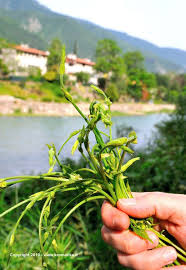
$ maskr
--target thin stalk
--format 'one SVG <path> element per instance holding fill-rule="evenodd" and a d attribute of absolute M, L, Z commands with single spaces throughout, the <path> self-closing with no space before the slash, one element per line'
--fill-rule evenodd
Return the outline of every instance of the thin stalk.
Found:
<path fill-rule="evenodd" d="M 109 126 L 109 131 L 110 137 L 109 135 L 111 141 L 112 139 L 112 128 L 113 127 Z"/>
<path fill-rule="evenodd" d="M 39 235 L 40 247 L 43 255 L 42 257 L 44 260 L 47 266 L 47 263 L 48 265 L 47 260 L 45 256 L 43 244 L 42 235 L 42 225 L 43 219 L 45 208 L 46 208 L 48 204 L 51 199 L 50 195 L 49 195 L 44 204 L 42 209 L 39 221 Z"/>
<path fill-rule="evenodd" d="M 91 173 L 97 175 L 97 171 L 92 170 L 88 168 L 81 168 L 74 171 L 76 173 L 77 172 L 86 171 Z"/>
<path fill-rule="evenodd" d="M 99 155 L 98 158 L 100 166 L 100 172 L 103 178 L 105 186 L 109 191 L 112 196 L 114 201 L 117 201 L 117 199 L 116 195 L 114 191 L 109 184 L 105 175 L 104 169 L 102 163 L 101 159 L 101 155 Z"/>
<path fill-rule="evenodd" d="M 95 170 L 99 173 L 100 173 L 100 169 L 97 165 L 95 159 L 95 158 L 91 152 L 89 146 L 89 144 L 85 146 L 86 149 L 91 161 L 93 164 Z"/>
<path fill-rule="evenodd" d="M 77 111 L 83 118 L 86 122 L 88 124 L 89 124 L 89 120 L 87 118 L 84 114 L 74 102 L 71 98 L 71 100 L 67 99 L 74 107 Z M 104 142 L 102 138 L 100 133 L 99 132 L 97 128 L 94 128 L 93 131 L 95 135 L 97 143 L 101 145 L 102 147 L 104 144 Z M 62 89 L 64 88 L 62 85 Z"/>
<path fill-rule="evenodd" d="M 95 200 L 98 199 L 105 199 L 105 196 L 101 196 L 101 195 L 99 196 L 95 196 L 87 198 L 83 200 L 79 203 L 74 206 L 65 216 L 61 221 L 56 230 L 52 236 L 52 238 L 50 242 L 51 243 L 52 243 L 52 242 L 54 239 L 59 230 L 63 224 L 72 213 L 78 208 L 82 205 L 89 201 Z M 51 244 L 49 244 L 49 248 L 50 246 Z M 47 249 L 48 251 L 48 248 Z"/>
<path fill-rule="evenodd" d="M 118 168 L 118 171 L 120 171 L 122 165 L 124 160 L 125 154 L 126 153 L 125 150 L 123 150 L 120 160 Z M 129 143 L 128 144 L 127 142 L 126 147 L 128 147 Z"/>
<path fill-rule="evenodd" d="M 101 134 L 109 138 L 110 138 L 110 135 L 106 134 L 105 132 L 99 131 L 100 133 Z"/>
<path fill-rule="evenodd" d="M 95 190 L 102 194 L 103 195 L 110 201 L 113 206 L 117 205 L 116 204 L 116 201 L 107 193 L 101 189 L 96 186 L 91 186 L 90 188 Z"/>
<path fill-rule="evenodd" d="M 83 192 L 79 194 L 69 201 L 58 213 L 58 214 L 55 215 L 55 217 L 60 215 L 67 207 L 68 206 L 74 201 L 78 199 L 76 198 L 78 198 L 84 194 L 88 192 L 89 191 L 83 191 Z M 48 251 L 52 243 L 52 241 L 55 239 L 52 239 L 49 244 L 46 250 L 46 253 Z"/>
<path fill-rule="evenodd" d="M 82 156 L 92 169 L 93 170 L 95 170 L 94 166 L 89 159 L 85 156 L 83 152 L 81 152 L 81 154 Z"/>
<path fill-rule="evenodd" d="M 40 180 L 47 180 L 60 181 L 64 181 L 68 180 L 66 178 L 58 177 L 52 177 L 40 175 L 41 176 L 29 176 L 25 175 L 27 176 L 18 176 L 8 177 L 1 180 L 0 182 L 7 181 L 15 179 L 25 179 L 25 182 L 27 179 Z M 7 184 L 9 183 L 8 181 Z"/>
<path fill-rule="evenodd" d="M 159 239 L 159 242 L 160 246 L 167 246 L 164 242 Z M 176 259 L 173 263 L 177 265 L 181 265 Z M 178 253 L 177 254 L 178 256 Z"/>
<path fill-rule="evenodd" d="M 175 244 L 173 242 L 163 235 L 155 230 L 156 229 L 151 228 L 151 229 L 159 238 L 160 239 L 166 242 L 171 245 L 181 253 L 185 256 L 186 256 L 186 252 L 181 248 Z M 183 258 L 183 261 L 186 262 L 186 258 Z"/>
<path fill-rule="evenodd" d="M 20 202 L 7 210 L 0 214 L 0 218 L 1 218 L 13 210 L 26 203 L 32 200 L 30 198 L 25 200 L 21 202 Z"/>
<path fill-rule="evenodd" d="M 56 152 L 54 155 L 58 164 L 61 169 L 63 168 L 63 167 L 59 160 L 57 154 L 56 156 Z"/>
<path fill-rule="evenodd" d="M 121 189 L 123 194 L 123 198 L 130 198 L 130 196 L 129 195 L 124 181 L 121 177 L 121 175 L 119 175 L 118 178 Z"/>

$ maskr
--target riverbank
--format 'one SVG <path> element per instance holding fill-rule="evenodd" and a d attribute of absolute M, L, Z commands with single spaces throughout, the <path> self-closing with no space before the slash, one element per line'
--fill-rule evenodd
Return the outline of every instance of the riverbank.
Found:
<path fill-rule="evenodd" d="M 0 97 L 0 115 L 33 115 L 40 116 L 75 116 L 79 114 L 77 112 L 71 104 L 65 103 L 46 102 L 42 102 L 30 100 L 23 100 L 10 96 L 5 95 Z M 145 103 L 147 104 L 139 103 L 114 103 L 111 107 L 113 115 L 142 115 L 150 113 L 170 112 L 175 110 L 175 105 L 171 104 L 153 104 Z M 89 114 L 89 103 L 79 103 L 78 105 L 83 112 L 87 115 Z"/>

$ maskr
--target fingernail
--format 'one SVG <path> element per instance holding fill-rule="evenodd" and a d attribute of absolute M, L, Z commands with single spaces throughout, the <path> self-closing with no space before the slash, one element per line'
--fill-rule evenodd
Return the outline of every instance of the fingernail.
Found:
<path fill-rule="evenodd" d="M 151 240 L 152 241 L 148 241 L 148 249 L 149 249 L 153 248 L 157 246 L 159 241 L 158 242 L 158 237 L 153 233 L 151 231 L 147 231 L 147 233 L 149 237 Z"/>
<path fill-rule="evenodd" d="M 177 257 L 177 255 L 176 251 L 172 248 L 168 249 L 170 250 L 166 250 L 166 252 L 164 252 L 163 256 L 167 264 L 169 264 L 175 261 Z"/>
<path fill-rule="evenodd" d="M 126 206 L 132 206 L 136 205 L 136 199 L 131 198 L 129 199 L 120 199 L 119 201 L 121 205 Z"/>

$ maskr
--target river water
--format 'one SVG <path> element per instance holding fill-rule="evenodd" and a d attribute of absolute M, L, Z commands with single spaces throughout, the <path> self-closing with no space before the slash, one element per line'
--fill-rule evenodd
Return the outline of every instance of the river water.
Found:
<path fill-rule="evenodd" d="M 73 131 L 81 128 L 85 121 L 78 117 L 4 117 L 0 117 L 0 178 L 16 175 L 31 174 L 35 174 L 47 172 L 48 168 L 48 149 L 46 144 L 54 143 L 58 151 L 63 142 L 67 139 L 69 134 Z M 113 124 L 112 131 L 113 129 L 113 138 L 116 137 L 117 131 L 118 128 L 122 129 L 123 127 L 132 126 L 136 132 L 138 137 L 138 144 L 135 148 L 144 148 L 147 144 L 155 130 L 155 125 L 168 118 L 168 114 L 150 114 L 152 115 L 136 116 L 121 116 L 112 118 Z M 66 146 L 62 154 L 61 158 L 70 157 L 71 148 L 76 138 L 73 138 Z M 77 151 L 73 158 L 78 160 L 79 156 Z M 105 131 L 104 125 L 100 125 L 100 128 Z M 91 141 L 94 141 L 93 135 Z"/>

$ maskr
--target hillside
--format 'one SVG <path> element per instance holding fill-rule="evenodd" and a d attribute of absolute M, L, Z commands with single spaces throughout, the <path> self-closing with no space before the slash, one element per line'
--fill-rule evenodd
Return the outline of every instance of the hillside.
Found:
<path fill-rule="evenodd" d="M 146 66 L 149 71 L 159 72 L 172 71 L 182 72 L 182 71 L 186 70 L 186 52 L 182 50 L 166 48 L 161 48 L 141 39 L 135 38 L 125 33 L 109 30 L 88 22 L 63 15 L 55 13 L 51 11 L 34 0 L 0 0 L 0 37 L 6 38 L 12 42 L 21 43 L 27 43 L 31 46 L 41 49 L 47 49 L 51 40 L 56 37 L 60 38 L 66 45 L 68 52 L 72 51 L 75 41 L 78 41 L 78 53 L 80 57 L 89 57 L 93 58 L 96 46 L 98 40 L 105 38 L 113 39 L 117 41 L 119 45 L 123 50 L 125 52 L 129 50 L 141 50 L 145 57 L 146 61 Z"/>

